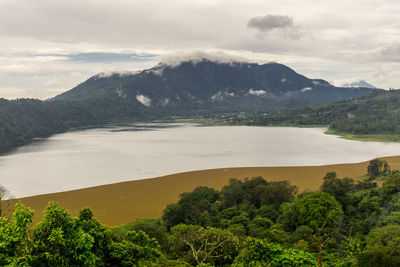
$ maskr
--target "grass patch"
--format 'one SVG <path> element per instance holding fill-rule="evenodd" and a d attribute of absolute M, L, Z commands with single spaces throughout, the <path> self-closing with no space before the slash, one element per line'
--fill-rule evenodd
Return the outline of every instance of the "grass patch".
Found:
<path fill-rule="evenodd" d="M 324 132 L 326 133 L 325 134 L 333 135 L 337 135 L 345 139 L 352 140 L 366 141 L 387 142 L 400 142 L 400 135 L 392 134 L 354 134 L 348 133 L 332 130 L 328 130 Z"/>

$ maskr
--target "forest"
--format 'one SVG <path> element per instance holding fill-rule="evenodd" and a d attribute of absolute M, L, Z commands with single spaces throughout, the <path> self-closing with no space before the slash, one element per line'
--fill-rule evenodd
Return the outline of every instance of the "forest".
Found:
<path fill-rule="evenodd" d="M 400 172 L 391 170 L 386 162 L 376 159 L 370 161 L 366 175 L 356 180 L 349 178 L 338 178 L 335 172 L 327 172 L 319 191 L 299 192 L 296 186 L 286 181 L 270 182 L 261 177 L 246 178 L 242 180 L 232 179 L 221 190 L 205 187 L 197 187 L 191 192 L 182 193 L 177 203 L 166 206 L 162 217 L 139 220 L 118 227 L 110 228 L 98 222 L 89 208 L 83 208 L 78 217 L 73 217 L 56 203 L 50 203 L 43 214 L 42 221 L 35 225 L 31 225 L 34 211 L 18 202 L 13 213 L 3 212 L 0 222 L 0 265 L 23 266 L 214 266 L 400 266 Z"/>
<path fill-rule="evenodd" d="M 375 91 L 365 96 L 351 100 L 341 101 L 325 105 L 311 106 L 293 110 L 273 113 L 257 114 L 244 114 L 231 116 L 228 120 L 230 123 L 250 125 L 263 125 L 270 126 L 274 125 L 289 126 L 305 126 L 328 125 L 330 130 L 334 133 L 343 133 L 363 135 L 374 134 L 400 135 L 400 90 L 392 90 L 388 91 Z"/>
<path fill-rule="evenodd" d="M 391 136 L 385 140 L 396 141 L 400 140 L 400 91 L 395 89 L 390 91 L 375 91 L 365 96 L 351 100 L 343 101 L 325 105 L 310 106 L 299 109 L 293 109 L 299 106 L 292 102 L 293 110 L 269 113 L 245 113 L 237 111 L 230 113 L 221 113 L 217 105 L 200 108 L 189 103 L 178 106 L 148 108 L 137 102 L 111 94 L 105 97 L 71 101 L 57 100 L 52 99 L 45 101 L 33 99 L 22 99 L 12 100 L 0 99 L 0 153 L 5 153 L 15 148 L 31 142 L 36 138 L 41 138 L 74 129 L 101 126 L 112 123 L 159 120 L 173 120 L 177 118 L 201 119 L 206 118 L 214 124 L 222 123 L 232 125 L 295 126 L 328 125 L 331 133 L 366 135 L 387 135 Z M 240 103 L 236 106 L 240 111 Z"/>
<path fill-rule="evenodd" d="M 65 131 L 82 127 L 92 127 L 114 122 L 123 122 L 125 119 L 131 121 L 135 119 L 141 120 L 154 119 L 155 117 L 147 112 L 139 105 L 125 102 L 123 99 L 111 97 L 107 99 L 94 99 L 82 101 L 44 101 L 33 99 L 22 99 L 12 100 L 0 99 L 0 153 L 5 153 L 16 147 L 24 145 L 31 142 L 36 138 L 40 138 L 47 137 L 53 134 L 65 132 Z"/>

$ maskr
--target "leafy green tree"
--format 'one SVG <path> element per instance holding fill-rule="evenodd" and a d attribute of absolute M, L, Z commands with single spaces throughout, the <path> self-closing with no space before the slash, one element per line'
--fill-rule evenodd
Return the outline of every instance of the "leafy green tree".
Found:
<path fill-rule="evenodd" d="M 49 266 L 93 265 L 97 262 L 98 258 L 92 251 L 95 241 L 93 237 L 89 233 L 85 233 L 83 229 L 77 226 L 77 222 L 62 208 L 57 203 L 51 202 L 47 207 L 43 213 L 43 220 L 37 225 L 33 231 L 32 265 L 37 266 L 45 265 Z"/>
<path fill-rule="evenodd" d="M 287 205 L 283 209 L 280 218 L 277 220 L 283 222 L 287 230 L 294 230 L 301 225 L 306 225 L 312 228 L 316 233 L 322 225 L 331 226 L 336 226 L 343 212 L 340 203 L 332 196 L 323 192 L 313 192 L 300 199 L 295 200 L 294 202 Z"/>
<path fill-rule="evenodd" d="M 279 181 L 277 182 L 269 182 L 267 186 L 262 187 L 264 190 L 259 190 L 259 194 L 258 196 L 262 205 L 267 205 L 272 204 L 275 209 L 279 209 L 280 205 L 285 202 L 291 202 L 294 198 L 298 191 L 297 186 L 291 184 L 287 181 Z"/>
<path fill-rule="evenodd" d="M 341 179 L 337 178 L 337 177 L 335 172 L 328 172 L 323 179 L 323 183 L 321 187 L 321 191 L 324 192 L 328 193 L 335 197 L 336 200 L 340 202 L 343 206 L 344 208 L 349 204 L 350 204 L 349 194 L 350 194 L 355 191 L 355 189 L 354 180 L 350 178 L 345 178 Z"/>
<path fill-rule="evenodd" d="M 368 167 L 367 166 L 367 171 L 370 176 L 371 177 L 375 177 L 379 175 L 380 173 L 380 165 L 379 159 L 374 159 L 370 161 Z"/>
<path fill-rule="evenodd" d="M 244 207 L 248 208 L 252 206 L 258 209 L 263 205 L 273 205 L 277 210 L 283 202 L 285 202 L 293 200 L 295 195 L 298 191 L 296 186 L 292 185 L 287 181 L 275 182 L 268 182 L 261 177 L 254 177 L 250 179 L 246 178 L 242 181 L 235 179 L 230 179 L 229 184 L 221 189 L 222 201 L 221 205 L 223 209 L 241 205 L 245 205 Z"/>
<path fill-rule="evenodd" d="M 220 196 L 218 191 L 214 189 L 206 187 L 196 187 L 193 191 L 189 193 L 185 193 L 181 194 L 178 203 L 174 204 L 168 205 L 164 211 L 163 218 L 166 224 L 169 228 L 181 223 L 190 224 L 199 224 L 205 226 L 212 224 L 210 213 L 216 212 L 213 205 L 218 200 Z M 199 216 L 200 213 L 203 216 Z"/>
<path fill-rule="evenodd" d="M 205 263 L 218 264 L 216 265 L 231 263 L 234 259 L 238 252 L 238 241 L 236 237 L 227 230 L 224 230 L 210 227 L 204 228 L 200 226 L 179 224 L 171 229 L 171 238 L 173 250 L 176 256 L 181 257 L 192 263 L 199 265 Z"/>
<path fill-rule="evenodd" d="M 151 219 L 143 219 L 132 222 L 126 225 L 113 228 L 112 232 L 118 235 L 121 240 L 125 238 L 126 234 L 130 231 L 135 231 L 137 232 L 142 231 L 146 233 L 150 238 L 155 238 L 162 248 L 163 250 L 168 251 L 169 247 L 167 232 L 167 229 L 164 224 L 162 218 L 153 218 Z"/>
<path fill-rule="evenodd" d="M 371 178 L 373 178 L 382 174 L 389 174 L 390 172 L 390 167 L 387 161 L 379 159 L 374 159 L 370 161 L 368 166 L 367 168 L 368 174 L 369 174 Z"/>
<path fill-rule="evenodd" d="M 337 228 L 343 213 L 340 203 L 332 196 L 327 193 L 321 192 L 315 192 L 304 196 L 304 197 L 284 206 L 280 217 L 277 221 L 283 223 L 287 229 L 291 230 L 295 229 L 299 226 L 304 225 L 311 227 L 317 235 L 318 241 L 319 256 L 318 260 L 320 267 L 322 264 L 322 249 L 325 244 L 330 238 L 326 233 L 326 228 Z"/>
<path fill-rule="evenodd" d="M 274 222 L 275 222 L 279 215 L 279 211 L 278 210 L 274 208 L 274 206 L 270 204 L 271 205 L 263 205 L 258 209 L 256 211 L 255 216 L 260 216 L 260 217 L 269 219 Z"/>
<path fill-rule="evenodd" d="M 22 204 L 18 203 L 15 208 L 15 211 L 11 220 L 0 216 L 0 265 L 3 266 L 9 265 L 14 266 L 25 266 L 29 264 L 30 260 L 31 250 L 32 246 L 29 237 L 29 232 L 30 232 L 28 224 L 32 222 L 33 215 L 33 211 Z"/>
<path fill-rule="evenodd" d="M 155 262 L 159 258 L 161 257 L 161 249 L 158 243 L 154 238 L 150 238 L 147 234 L 141 231 L 137 232 L 133 231 L 130 231 L 122 242 L 114 242 L 111 246 L 110 258 L 108 264 L 112 266 L 148 266 Z"/>
<path fill-rule="evenodd" d="M 109 228 L 105 226 L 100 223 L 95 219 L 92 211 L 88 208 L 85 208 L 80 211 L 78 218 L 74 219 L 76 223 L 76 229 L 80 229 L 85 233 L 90 235 L 93 239 L 93 244 L 91 248 L 91 252 L 96 256 L 96 265 L 99 266 L 105 265 L 107 260 L 110 256 L 109 255 L 112 242 L 112 234 Z"/>
<path fill-rule="evenodd" d="M 361 266 L 385 266 L 392 267 L 400 265 L 400 225 L 390 225 L 382 227 L 373 229 L 366 238 L 367 243 L 364 252 L 360 254 L 358 264 Z"/>
<path fill-rule="evenodd" d="M 400 225 L 400 211 L 393 211 L 387 216 L 385 216 L 382 223 L 383 225 L 394 224 Z"/>
<path fill-rule="evenodd" d="M 252 204 L 257 206 L 261 205 L 259 199 L 256 193 L 258 186 L 264 186 L 268 184 L 266 180 L 261 177 L 254 177 L 250 179 L 246 178 L 242 181 L 237 179 L 230 179 L 229 184 L 223 187 L 221 191 L 222 198 L 222 202 L 221 204 L 223 209 L 231 207 L 238 206 L 243 203 L 250 205 Z"/>
<path fill-rule="evenodd" d="M 248 224 L 249 234 L 251 236 L 262 238 L 263 236 L 264 238 L 268 235 L 264 232 L 269 230 L 268 229 L 273 223 L 272 221 L 266 218 L 258 217 L 256 217 Z"/>
<path fill-rule="evenodd" d="M 383 190 L 385 194 L 390 195 L 400 192 L 400 172 L 397 172 L 387 177 L 385 181 L 382 186 Z"/>
<path fill-rule="evenodd" d="M 247 238 L 243 247 L 239 254 L 236 258 L 234 262 L 233 266 L 247 266 L 251 267 L 266 266 L 315 266 L 316 262 L 315 258 L 312 254 L 296 249 L 286 249 L 278 244 L 269 243 L 264 240 L 249 237 Z"/>

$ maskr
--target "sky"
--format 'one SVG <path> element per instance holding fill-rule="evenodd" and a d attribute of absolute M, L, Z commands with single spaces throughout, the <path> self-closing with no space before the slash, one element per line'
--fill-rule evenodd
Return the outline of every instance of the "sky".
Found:
<path fill-rule="evenodd" d="M 11 99 L 26 97 L 46 99 L 72 88 L 97 73 L 136 71 L 152 67 L 158 63 L 185 56 L 206 54 L 210 57 L 230 57 L 258 63 L 279 62 L 310 78 L 324 79 L 336 85 L 361 79 L 381 88 L 400 88 L 400 0 L 252 0 L 70 0 L 0 0 L 0 97 Z"/>

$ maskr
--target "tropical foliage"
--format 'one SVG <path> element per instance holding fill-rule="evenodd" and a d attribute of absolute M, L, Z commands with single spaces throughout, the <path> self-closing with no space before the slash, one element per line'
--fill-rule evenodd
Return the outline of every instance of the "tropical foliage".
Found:
<path fill-rule="evenodd" d="M 61 266 L 248 266 L 400 266 L 400 172 L 387 170 L 382 167 L 377 175 L 367 175 L 357 181 L 349 178 L 338 178 L 335 172 L 326 173 L 320 191 L 297 193 L 297 188 L 286 181 L 270 182 L 261 177 L 239 180 L 233 179 L 220 190 L 204 187 L 195 188 L 192 192 L 182 193 L 177 203 L 169 205 L 161 218 L 139 220 L 119 227 L 111 228 L 103 225 L 96 220 L 90 209 L 84 208 L 77 217 L 73 217 L 56 203 L 50 203 L 43 214 L 42 221 L 32 227 L 33 211 L 20 204 L 15 205 L 14 216 L 0 218 L 0 265 Z M 371 160 L 368 169 L 386 164 Z"/>

